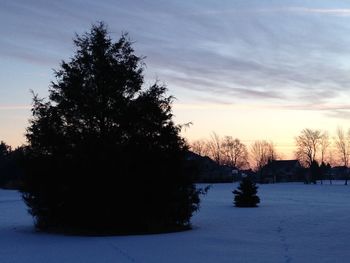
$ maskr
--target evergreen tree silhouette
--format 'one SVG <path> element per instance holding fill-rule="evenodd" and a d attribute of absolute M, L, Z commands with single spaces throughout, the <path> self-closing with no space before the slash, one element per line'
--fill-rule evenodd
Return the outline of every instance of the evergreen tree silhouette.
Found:
<path fill-rule="evenodd" d="M 257 204 L 260 203 L 260 199 L 257 195 L 257 190 L 258 188 L 252 180 L 248 177 L 244 177 L 241 182 L 238 188 L 238 189 L 233 191 L 234 197 L 234 203 L 236 207 L 257 207 Z"/>
<path fill-rule="evenodd" d="M 91 31 L 75 38 L 76 52 L 69 62 L 62 62 L 60 69 L 55 71 L 56 81 L 52 82 L 49 92 L 49 102 L 34 95 L 32 118 L 26 134 L 29 144 L 27 151 L 26 170 L 22 191 L 24 200 L 35 220 L 36 227 L 43 230 L 82 231 L 97 233 L 123 233 L 168 231 L 190 227 L 191 214 L 199 208 L 199 191 L 195 188 L 192 178 L 185 173 L 185 156 L 188 146 L 180 135 L 180 126 L 173 124 L 171 107 L 172 97 L 166 95 L 166 87 L 157 83 L 148 88 L 143 88 L 143 59 L 135 55 L 131 42 L 125 33 L 116 43 L 112 41 L 104 24 L 100 23 L 92 26 Z"/>
<path fill-rule="evenodd" d="M 310 182 L 314 184 L 318 183 L 317 182 L 317 180 L 321 179 L 322 175 L 322 171 L 317 161 L 313 160 L 311 164 L 309 169 L 310 175 Z"/>

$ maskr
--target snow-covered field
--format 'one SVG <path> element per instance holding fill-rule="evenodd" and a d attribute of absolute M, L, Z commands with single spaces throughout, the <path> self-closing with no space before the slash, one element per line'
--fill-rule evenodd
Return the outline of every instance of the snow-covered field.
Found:
<path fill-rule="evenodd" d="M 256 262 L 278 263 L 289 262 L 337 262 L 350 262 L 350 186 L 338 185 L 307 185 L 291 183 L 289 184 L 261 185 L 258 192 L 262 202 L 259 208 L 235 208 L 232 204 L 232 190 L 238 185 L 226 184 L 213 185 L 203 200 L 201 209 L 193 218 L 193 230 L 177 233 L 139 236 L 91 237 L 69 236 L 37 233 L 33 230 L 31 217 L 27 214 L 26 209 L 17 192 L 13 191 L 0 190 L 0 263 L 16 262 L 51 263 L 87 262 L 101 263 L 106 262 L 121 263 L 125 262 L 172 263 L 198 262 L 203 263 L 227 262 L 231 263 Z"/>

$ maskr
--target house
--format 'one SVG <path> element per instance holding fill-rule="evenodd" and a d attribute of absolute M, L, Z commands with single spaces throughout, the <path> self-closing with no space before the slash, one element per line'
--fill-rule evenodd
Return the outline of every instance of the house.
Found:
<path fill-rule="evenodd" d="M 197 183 L 215 183 L 232 182 L 235 174 L 233 173 L 234 168 L 226 165 L 221 165 L 216 162 L 210 158 L 206 156 L 202 156 L 195 153 L 189 151 L 186 158 L 187 160 L 189 172 L 194 176 Z"/>
<path fill-rule="evenodd" d="M 261 178 L 261 182 L 266 183 L 284 182 L 288 182 L 303 181 L 304 177 L 303 168 L 298 160 L 275 160 L 270 162 L 266 165 L 263 168 L 260 172 Z"/>
<path fill-rule="evenodd" d="M 336 166 L 331 168 L 329 173 L 330 177 L 331 178 L 335 180 L 346 180 L 344 179 L 349 178 L 350 173 L 350 169 L 348 167 L 344 166 Z"/>
<path fill-rule="evenodd" d="M 247 177 L 251 178 L 254 182 L 258 182 L 257 177 L 256 171 L 255 173 L 252 169 L 243 169 L 241 170 L 237 168 L 234 168 L 233 172 L 232 170 L 233 176 L 233 181 L 235 182 L 240 181 L 243 179 L 241 178 Z"/>

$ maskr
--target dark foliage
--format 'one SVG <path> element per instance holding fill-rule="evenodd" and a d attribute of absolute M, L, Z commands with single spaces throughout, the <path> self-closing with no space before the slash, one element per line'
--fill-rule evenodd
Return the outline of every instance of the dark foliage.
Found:
<path fill-rule="evenodd" d="M 81 231 L 100 234 L 153 232 L 170 231 L 189 227 L 192 213 L 198 209 L 200 191 L 195 188 L 191 177 L 186 174 L 185 154 L 188 148 L 184 140 L 179 134 L 181 127 L 174 124 L 172 120 L 171 106 L 172 98 L 165 95 L 166 88 L 157 83 L 146 89 L 142 88 L 143 82 L 143 59 L 135 55 L 130 41 L 125 34 L 116 42 L 111 41 L 104 23 L 93 26 L 90 32 L 76 38 L 74 42 L 78 50 L 69 62 L 62 62 L 60 69 L 55 72 L 56 81 L 51 84 L 48 103 L 34 95 L 33 114 L 27 134 L 29 144 L 26 165 L 26 174 L 22 191 L 24 199 L 35 219 L 37 228 L 45 230 Z"/>
<path fill-rule="evenodd" d="M 232 167 L 218 164 L 218 163 L 206 156 L 204 157 L 190 151 L 188 151 L 187 156 L 187 161 L 188 173 L 192 175 L 196 183 L 224 183 L 233 181 Z"/>
<path fill-rule="evenodd" d="M 9 177 L 10 170 L 9 168 L 11 160 L 10 161 L 11 147 L 6 144 L 5 142 L 1 141 L 0 144 L 0 187 L 5 187 L 8 182 L 10 178 Z"/>
<path fill-rule="evenodd" d="M 8 146 L 5 142 L 1 141 L 0 144 L 0 187 L 10 189 L 19 189 L 20 185 L 20 181 L 22 176 L 22 171 L 23 151 L 24 147 L 19 147 L 14 150 L 12 150 L 10 146 Z"/>
<path fill-rule="evenodd" d="M 319 174 L 320 178 L 318 179 L 322 182 L 320 183 L 323 184 L 323 180 L 325 180 L 329 171 L 331 166 L 330 165 L 329 163 L 327 164 L 324 162 L 323 161 L 319 167 Z"/>
<path fill-rule="evenodd" d="M 257 190 L 258 188 L 252 180 L 248 177 L 244 177 L 241 182 L 238 188 L 238 189 L 233 191 L 234 197 L 234 203 L 236 207 L 257 207 L 257 204 L 260 203 L 260 199 L 257 195 Z"/>
<path fill-rule="evenodd" d="M 332 183 L 332 181 L 333 177 L 331 171 L 330 173 L 331 169 L 331 166 L 328 162 L 326 166 L 321 166 L 322 168 L 322 172 L 324 177 L 327 176 L 330 182 L 331 185 Z"/>
<path fill-rule="evenodd" d="M 322 180 L 322 172 L 319 165 L 317 161 L 313 160 L 311 164 L 309 169 L 310 177 L 310 182 L 314 184 L 318 183 L 317 182 L 317 180 Z"/>

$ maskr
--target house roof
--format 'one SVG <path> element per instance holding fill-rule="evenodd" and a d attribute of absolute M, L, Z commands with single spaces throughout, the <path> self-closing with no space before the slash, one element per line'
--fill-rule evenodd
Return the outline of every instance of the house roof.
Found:
<path fill-rule="evenodd" d="M 276 170 L 287 169 L 291 169 L 300 166 L 300 164 L 298 160 L 275 160 L 271 162 L 267 165 L 268 168 Z"/>

